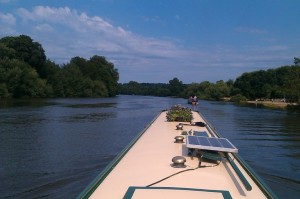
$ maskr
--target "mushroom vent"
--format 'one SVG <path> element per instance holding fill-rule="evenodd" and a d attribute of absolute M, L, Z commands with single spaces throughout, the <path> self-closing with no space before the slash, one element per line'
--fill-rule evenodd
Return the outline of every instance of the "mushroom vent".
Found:
<path fill-rule="evenodd" d="M 186 159 L 184 157 L 180 156 L 176 156 L 172 158 L 172 163 L 173 161 L 172 167 L 177 168 L 184 168 L 187 166 L 185 165 Z"/>
<path fill-rule="evenodd" d="M 183 126 L 180 122 L 177 126 L 176 124 L 176 130 L 183 130 Z"/>
<path fill-rule="evenodd" d="M 184 141 L 184 136 L 175 136 L 174 140 L 175 138 L 175 143 L 184 143 L 183 139 Z"/>

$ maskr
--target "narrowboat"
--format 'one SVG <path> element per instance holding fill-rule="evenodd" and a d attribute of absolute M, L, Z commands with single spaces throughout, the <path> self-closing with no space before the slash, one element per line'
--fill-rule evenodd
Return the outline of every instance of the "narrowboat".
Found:
<path fill-rule="evenodd" d="M 99 175 L 77 198 L 81 199 L 85 198 L 98 199 L 164 199 L 168 198 L 177 199 L 189 198 L 226 199 L 249 199 L 278 198 L 275 194 L 255 172 L 238 154 L 239 150 L 231 141 L 221 136 L 203 116 L 202 114 L 196 111 L 191 111 L 191 120 L 179 120 L 183 118 L 176 118 L 171 121 L 168 118 L 170 110 L 162 110 L 146 127 Z"/>

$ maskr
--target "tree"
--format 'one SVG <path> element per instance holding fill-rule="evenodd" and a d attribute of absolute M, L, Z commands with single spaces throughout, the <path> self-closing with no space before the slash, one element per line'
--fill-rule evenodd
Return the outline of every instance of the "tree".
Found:
<path fill-rule="evenodd" d="M 262 98 L 266 99 L 277 98 L 286 98 L 291 101 L 299 101 L 300 91 L 300 81 L 299 66 L 295 65 L 291 66 L 283 66 L 278 68 L 272 69 L 265 71 L 262 70 L 249 73 L 245 73 L 238 77 L 234 83 L 234 86 L 232 90 L 231 95 L 241 94 L 251 99 Z M 297 63 L 297 61 L 294 62 Z"/>
<path fill-rule="evenodd" d="M 276 81 L 272 78 L 271 71 L 267 71 L 261 70 L 260 71 L 256 71 L 249 73 L 245 73 L 241 75 L 241 76 L 237 78 L 234 84 L 235 92 L 237 89 L 242 93 L 239 93 L 251 99 L 261 98 L 265 98 L 270 95 L 270 89 L 265 90 L 270 87 L 264 86 L 267 84 L 273 85 Z"/>
<path fill-rule="evenodd" d="M 285 80 L 284 87 L 286 92 L 288 96 L 288 97 L 297 102 L 300 103 L 300 67 L 298 66 L 292 66 L 290 69 L 289 74 L 286 78 Z"/>
<path fill-rule="evenodd" d="M 300 58 L 294 57 L 294 63 L 295 65 L 299 65 L 300 63 Z"/>
<path fill-rule="evenodd" d="M 37 42 L 34 42 L 29 36 L 23 35 L 21 35 L 17 37 L 5 37 L 1 39 L 0 38 L 0 42 L 2 45 L 1 49 L 4 49 L 4 52 L 0 54 L 2 58 L 5 57 L 17 59 L 21 61 L 23 61 L 30 65 L 32 67 L 36 69 L 40 77 L 45 78 L 46 74 L 45 70 L 44 65 L 46 61 L 46 57 L 43 47 L 42 49 L 42 45 Z"/>
<path fill-rule="evenodd" d="M 16 51 L 12 48 L 8 47 L 5 43 L 2 43 L 1 39 L 0 41 L 0 59 L 12 59 L 16 57 Z"/>
<path fill-rule="evenodd" d="M 64 76 L 63 81 L 64 93 L 66 97 L 84 97 L 83 94 L 84 78 L 78 66 L 74 65 L 66 65 L 62 68 L 63 78 Z"/>
<path fill-rule="evenodd" d="M 207 97 L 205 92 L 206 88 L 208 88 L 211 84 L 210 82 L 206 81 L 199 83 L 194 83 L 187 85 L 186 89 L 185 87 L 183 94 L 184 92 L 184 97 L 188 97 L 193 95 L 197 95 L 196 96 L 201 99 L 205 99 L 209 98 Z"/>
<path fill-rule="evenodd" d="M 135 95 L 142 95 L 161 96 L 170 96 L 169 85 L 170 84 L 156 83 L 139 83 L 135 81 L 131 81 L 128 83 L 120 84 L 118 85 L 119 91 L 120 94 Z"/>
<path fill-rule="evenodd" d="M 95 55 L 88 60 L 79 57 L 75 57 L 70 60 L 70 63 L 62 65 L 61 67 L 47 59 L 41 44 L 34 42 L 29 36 L 23 35 L 16 37 L 4 37 L 0 39 L 0 97 L 72 97 L 86 97 L 115 96 L 118 92 L 118 85 L 119 75 L 118 71 L 111 62 L 108 61 L 102 56 Z"/>
<path fill-rule="evenodd" d="M 229 97 L 229 92 L 230 90 L 226 83 L 222 80 L 218 81 L 217 80 L 216 84 L 212 84 L 212 82 L 204 91 L 204 99 L 213 100 L 221 100 L 225 97 Z"/>
<path fill-rule="evenodd" d="M 77 66 L 79 70 L 80 70 L 82 75 L 86 78 L 90 78 L 93 81 L 99 81 L 104 83 L 102 84 L 106 87 L 105 90 L 107 90 L 109 96 L 114 96 L 117 94 L 118 88 L 118 83 L 119 77 L 118 70 L 114 68 L 114 65 L 110 62 L 109 62 L 102 56 L 94 55 L 94 56 L 89 59 L 91 60 L 85 60 L 84 58 L 76 57 L 72 58 L 70 64 L 67 65 Z M 101 91 L 98 91 L 98 93 L 101 93 Z"/>
<path fill-rule="evenodd" d="M 48 97 L 65 97 L 64 88 L 63 84 L 64 78 L 62 69 L 56 64 L 53 62 L 49 60 L 47 60 L 45 64 L 45 69 L 47 76 L 46 75 L 47 82 L 47 86 L 51 87 L 52 92 L 50 92 Z"/>
<path fill-rule="evenodd" d="M 184 92 L 183 96 L 184 95 L 183 97 L 187 98 L 187 97 L 195 95 L 199 97 L 200 97 L 199 92 L 200 88 L 200 84 L 198 83 L 193 83 L 191 84 L 190 84 L 185 88 L 183 94 Z"/>
<path fill-rule="evenodd" d="M 183 91 L 183 85 L 182 81 L 181 81 L 177 78 L 176 77 L 174 78 L 173 79 L 169 81 L 169 89 L 171 93 L 172 96 L 179 96 L 182 91 Z"/>
<path fill-rule="evenodd" d="M 105 96 L 109 96 L 109 90 L 108 92 L 107 88 L 104 83 L 98 80 L 95 80 L 93 83 L 93 91 L 95 96 L 98 97 Z"/>
<path fill-rule="evenodd" d="M 8 86 L 4 83 L 0 83 L 0 99 L 3 98 L 8 98 L 9 97 L 9 93 L 7 87 Z"/>
<path fill-rule="evenodd" d="M 2 92 L 1 97 L 12 97 L 16 98 L 27 97 L 36 98 L 43 97 L 47 96 L 48 87 L 46 85 L 46 81 L 39 78 L 37 72 L 26 63 L 19 60 L 13 59 L 12 60 L 8 59 L 3 59 L 5 60 L 0 60 L 0 69 L 1 73 L 0 80 L 0 84 L 2 84 L 1 88 Z"/>
<path fill-rule="evenodd" d="M 118 70 L 114 68 L 114 64 L 106 60 L 105 57 L 101 56 L 94 55 L 88 62 L 90 67 L 92 67 L 97 75 L 95 78 L 91 77 L 94 80 L 99 79 L 97 80 L 103 81 L 106 86 L 109 93 L 109 96 L 114 96 L 117 94 L 118 88 L 118 83 L 119 77 Z"/>
<path fill-rule="evenodd" d="M 114 69 L 114 65 L 108 61 L 103 57 L 95 55 L 89 60 L 85 60 L 84 58 L 76 57 L 72 58 L 69 64 L 63 66 L 63 75 L 64 79 L 63 81 L 64 89 L 64 93 L 66 96 L 81 97 L 95 97 L 104 96 L 102 97 L 114 96 L 118 93 L 118 82 L 119 77 L 117 69 Z"/>

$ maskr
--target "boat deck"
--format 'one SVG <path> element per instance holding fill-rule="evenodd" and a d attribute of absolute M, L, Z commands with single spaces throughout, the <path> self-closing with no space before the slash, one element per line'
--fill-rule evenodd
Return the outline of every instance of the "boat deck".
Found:
<path fill-rule="evenodd" d="M 261 199 L 266 197 L 252 179 L 242 168 L 230 153 L 228 154 L 233 160 L 253 189 L 248 191 L 242 182 L 234 169 L 227 159 L 223 157 L 221 161 L 218 165 L 211 161 L 202 161 L 200 169 L 199 166 L 199 158 L 188 156 L 188 149 L 184 143 L 174 143 L 174 137 L 180 135 L 183 130 L 187 131 L 191 130 L 196 131 L 205 131 L 210 135 L 207 128 L 198 126 L 184 125 L 182 130 L 176 130 L 176 126 L 180 122 L 166 122 L 166 111 L 163 111 L 149 126 L 137 141 L 118 162 L 108 175 L 104 177 L 89 198 L 108 198 L 112 199 L 129 198 L 139 199 L 156 198 L 171 198 L 175 199 L 188 198 L 246 198 Z M 182 156 L 186 158 L 185 168 L 176 168 L 172 167 L 172 158 L 176 156 Z M 203 119 L 197 112 L 193 112 L 194 121 L 201 121 L 205 123 Z M 167 177 L 168 178 L 156 184 L 148 186 Z M 178 173 L 178 172 L 190 169 L 184 172 Z M 221 156 L 225 156 L 222 152 Z"/>

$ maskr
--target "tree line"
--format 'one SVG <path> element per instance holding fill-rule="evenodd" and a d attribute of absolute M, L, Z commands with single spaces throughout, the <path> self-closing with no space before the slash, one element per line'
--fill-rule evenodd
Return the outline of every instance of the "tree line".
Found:
<path fill-rule="evenodd" d="M 294 57 L 294 65 L 281 67 L 273 69 L 256 71 L 244 73 L 235 80 L 230 80 L 226 81 L 221 80 L 214 83 L 207 81 L 196 83 L 184 84 L 176 77 L 171 80 L 167 84 L 163 83 L 139 83 L 131 80 L 129 83 L 118 84 L 119 76 L 118 70 L 114 68 L 113 63 L 107 61 L 105 57 L 96 55 L 92 56 L 89 60 L 77 56 L 72 58 L 69 63 L 61 65 L 56 64 L 47 58 L 41 44 L 32 40 L 29 36 L 23 35 L 15 37 L 4 37 L 0 39 L 0 98 L 36 98 L 59 97 L 112 97 L 118 94 L 137 95 L 167 96 L 187 98 L 191 95 L 196 95 L 198 98 L 208 100 L 220 100 L 229 99 L 233 101 L 237 101 L 263 99 L 285 99 L 290 102 L 300 102 L 300 58 Z"/>
<path fill-rule="evenodd" d="M 276 99 L 274 98 L 286 99 L 291 102 L 300 102 L 300 66 L 298 66 L 297 58 L 295 58 L 295 65 L 289 66 L 283 66 L 278 68 L 266 70 L 262 70 L 256 71 L 249 73 L 245 73 L 236 79 L 233 86 L 232 95 L 239 94 L 244 96 L 249 99 Z"/>
<path fill-rule="evenodd" d="M 130 83 L 119 84 L 119 93 L 129 95 L 144 95 L 159 96 L 163 97 L 167 96 L 172 97 L 179 97 L 186 98 L 192 95 L 196 95 L 198 98 L 206 100 L 221 100 L 225 98 L 230 96 L 230 91 L 233 85 L 233 80 L 228 80 L 226 83 L 222 80 L 218 81 L 215 83 L 210 83 L 209 81 L 205 81 L 200 83 L 185 84 L 177 78 L 175 77 L 167 83 L 163 84 L 164 83 L 140 83 L 133 81 L 128 82 Z"/>
<path fill-rule="evenodd" d="M 118 92 L 118 85 L 119 75 L 118 71 L 111 62 L 107 61 L 105 57 L 96 55 L 92 56 L 89 60 L 79 57 L 72 58 L 69 63 L 61 65 L 56 64 L 47 58 L 41 44 L 34 42 L 29 36 L 23 35 L 15 37 L 8 36 L 0 39 L 0 98 L 35 98 L 58 97 L 107 97 L 116 96 Z"/>
<path fill-rule="evenodd" d="M 141 83 L 130 81 L 129 83 L 119 84 L 119 93 L 122 94 L 143 95 L 166 96 L 173 96 L 186 98 L 192 95 L 196 95 L 198 98 L 206 100 L 229 100 L 237 102 L 241 101 L 252 100 L 279 99 L 283 99 L 289 102 L 300 102 L 300 58 L 294 58 L 295 65 L 287 66 L 283 66 L 278 68 L 266 70 L 262 70 L 244 73 L 235 80 L 229 80 L 225 82 L 222 80 L 212 83 L 208 81 L 204 81 L 199 83 L 184 84 L 176 77 L 169 81 L 169 84 Z"/>

